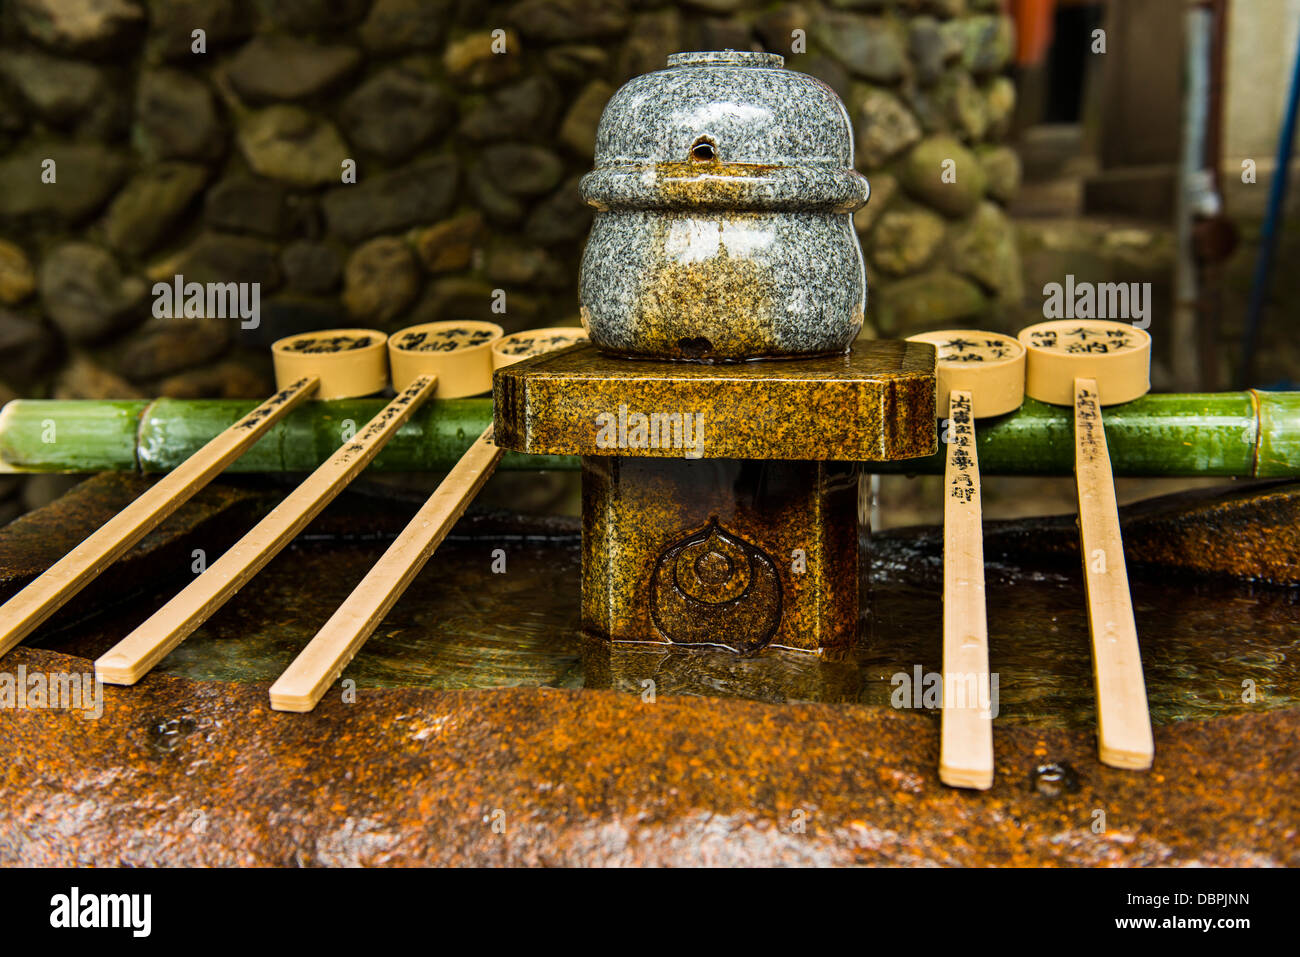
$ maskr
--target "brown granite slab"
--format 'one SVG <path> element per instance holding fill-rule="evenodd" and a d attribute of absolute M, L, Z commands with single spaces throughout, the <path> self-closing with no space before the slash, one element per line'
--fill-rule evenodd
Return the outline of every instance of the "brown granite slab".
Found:
<path fill-rule="evenodd" d="M 361 690 L 351 705 L 330 694 L 310 715 L 270 711 L 264 687 L 150 675 L 134 688 L 107 688 L 103 715 L 94 721 L 72 711 L 0 711 L 0 865 L 844 865 L 1299 865 L 1300 711 L 1253 714 L 1156 728 L 1156 767 L 1140 774 L 1100 766 L 1092 733 L 995 726 L 996 782 L 986 793 L 951 790 L 937 782 L 938 721 L 864 706 L 774 705 L 724 699 L 644 697 L 613 692 L 518 689 L 475 691 Z M 48 672 L 86 669 L 89 661 L 21 647 L 6 658 L 5 667 Z"/>
<path fill-rule="evenodd" d="M 817 652 L 854 643 L 859 623 L 859 558 L 856 467 L 841 463 L 709 459 L 689 461 L 607 456 L 583 458 L 583 498 L 582 623 L 585 632 L 619 642 L 645 641 L 719 645 L 747 655 L 768 646 Z"/>
<path fill-rule="evenodd" d="M 937 449 L 935 353 L 930 344 L 888 340 L 858 342 L 849 354 L 806 359 L 713 364 L 613 358 L 587 344 L 535 357 L 495 372 L 495 442 L 505 448 L 526 453 L 756 459 L 886 461 L 930 455 Z M 677 425 L 661 418 L 658 442 L 652 421 L 646 446 L 636 444 L 634 416 L 702 416 L 703 437 L 696 457 L 690 442 L 675 441 Z M 604 426 L 612 421 L 615 426 L 613 444 Z"/>
<path fill-rule="evenodd" d="M 270 711 L 265 680 L 229 682 L 151 674 L 134 688 L 105 688 L 103 714 L 95 720 L 70 711 L 0 708 L 0 864 L 148 865 L 701 864 L 844 864 L 1232 866 L 1300 866 L 1300 708 L 1242 711 L 1225 699 L 1214 718 L 1156 723 L 1156 766 L 1144 774 L 1098 765 L 1091 727 L 1032 727 L 1012 719 L 995 722 L 996 781 L 988 793 L 955 792 L 937 781 L 938 723 L 934 715 L 854 702 L 851 688 L 825 703 L 760 701 L 669 694 L 673 679 L 650 645 L 638 645 L 636 663 L 611 661 L 603 681 L 626 690 L 506 688 L 491 691 L 358 688 L 352 703 L 333 692 L 308 716 Z M 0 533 L 0 582 L 15 588 L 149 483 L 137 477 L 103 476 Z M 215 484 L 121 562 L 120 590 L 182 562 L 213 521 L 243 527 L 279 490 L 224 489 Z M 85 673 L 92 659 L 21 646 L 0 660 L 0 673 Z M 1250 490 L 1235 505 L 1239 522 L 1263 539 L 1296 509 L 1293 487 L 1258 489 L 1270 507 L 1246 512 Z M 1206 640 L 1234 653 L 1234 610 L 1248 608 L 1223 578 L 1184 585 L 1219 595 L 1225 623 Z M 406 512 L 353 506 L 336 517 L 369 534 L 396 531 Z M 1048 521 L 1032 536 L 1026 523 L 1006 526 L 1046 559 L 1074 530 Z M 1290 654 L 1284 625 L 1295 620 L 1288 591 L 1270 592 L 1279 640 L 1265 654 Z M 938 553 L 919 545 L 890 550 L 927 584 Z M 1186 572 L 1187 539 L 1165 536 L 1151 550 L 1169 549 L 1161 567 Z M 691 666 L 703 689 L 723 694 L 731 671 Z M 835 681 L 838 674 L 808 663 L 802 673 L 809 682 Z M 1191 653 L 1171 665 L 1197 664 L 1189 683 L 1214 664 Z M 1014 583 L 1004 590 L 1027 615 L 1035 608 Z M 247 612 L 270 622 L 287 611 L 269 604 Z M 1162 606 L 1138 614 L 1177 616 L 1180 606 Z M 647 674 L 659 682 L 657 700 L 643 694 Z M 305 580 L 320 566 L 297 558 Z M 1289 693 L 1260 681 L 1265 697 Z M 1228 683 L 1238 695 L 1243 664 Z M 1207 521 L 1195 507 L 1184 524 Z M 1173 500 L 1160 513 L 1172 522 Z M 1291 492 L 1289 513 L 1278 494 Z"/>

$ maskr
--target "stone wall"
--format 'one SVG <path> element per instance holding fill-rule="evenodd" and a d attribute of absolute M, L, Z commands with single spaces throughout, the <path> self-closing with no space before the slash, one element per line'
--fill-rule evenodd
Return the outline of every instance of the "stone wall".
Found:
<path fill-rule="evenodd" d="M 844 97 L 856 126 L 858 163 L 872 181 L 874 198 L 857 217 L 872 286 L 867 325 L 883 336 L 988 316 L 1022 296 L 1015 243 L 1002 207 L 1020 179 L 1016 155 L 997 143 L 1007 132 L 1016 93 L 1005 73 L 1014 39 L 997 0 L 830 0 L 825 4 L 698 0 L 673 6 L 651 0 L 520 0 L 510 4 L 405 0 L 6 0 L 0 19 L 0 396 L 259 396 L 271 386 L 267 343 L 291 332 L 343 324 L 393 328 L 434 319 L 488 317 L 512 329 L 577 320 L 576 278 L 590 215 L 576 196 L 577 178 L 590 167 L 595 126 L 607 96 L 628 77 L 661 67 L 667 53 L 688 49 L 754 48 L 786 54 L 790 67 L 820 76 Z M 260 325 L 250 330 L 231 320 L 154 319 L 152 285 L 180 273 L 187 281 L 260 283 Z M 341 182 L 346 160 L 355 162 L 356 183 Z M 943 181 L 948 160 L 957 182 Z"/>

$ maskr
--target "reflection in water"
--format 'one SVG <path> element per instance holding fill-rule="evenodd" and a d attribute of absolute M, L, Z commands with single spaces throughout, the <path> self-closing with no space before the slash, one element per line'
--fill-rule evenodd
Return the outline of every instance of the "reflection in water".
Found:
<path fill-rule="evenodd" d="M 651 680 L 655 694 L 736 695 L 768 701 L 856 701 L 889 708 L 895 673 L 940 671 L 939 557 L 903 539 L 876 538 L 871 573 L 863 585 L 862 640 L 846 661 L 830 662 L 791 652 L 771 652 L 745 659 L 719 649 L 631 645 L 607 646 L 578 635 L 580 552 L 576 538 L 548 542 L 485 540 L 446 542 L 344 673 L 363 687 L 487 688 L 512 686 L 609 687 L 644 695 Z M 1300 696 L 1300 590 L 1252 588 L 1223 582 L 1179 581 L 1133 569 L 1133 594 L 1153 719 L 1156 723 L 1294 706 Z M 157 671 L 191 678 L 272 682 L 383 552 L 381 542 L 308 541 L 286 551 L 160 665 Z M 1073 568 L 1030 569 L 994 565 L 987 569 L 991 667 L 999 676 L 1000 722 L 1091 729 L 1094 717 L 1089 641 L 1081 575 Z M 164 602 L 180 585 L 173 580 L 80 627 L 48 635 L 43 644 L 94 659 Z M 506 573 L 491 572 L 495 547 L 507 551 Z M 1243 702 L 1253 683 L 1255 700 Z"/>

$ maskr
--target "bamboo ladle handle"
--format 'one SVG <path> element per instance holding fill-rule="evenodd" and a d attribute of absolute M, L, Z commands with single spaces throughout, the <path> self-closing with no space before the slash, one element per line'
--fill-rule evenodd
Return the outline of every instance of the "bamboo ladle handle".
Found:
<path fill-rule="evenodd" d="M 941 716 L 940 781 L 954 787 L 986 789 L 993 785 L 994 765 L 987 627 L 981 509 L 981 493 L 970 391 L 952 390 L 949 401 L 950 437 L 946 458 L 943 561 L 943 652 L 944 696 Z M 977 700 L 948 700 L 959 689 L 968 696 L 973 691 Z M 967 419 L 965 425 L 956 424 L 959 417 Z"/>
<path fill-rule="evenodd" d="M 503 453 L 492 443 L 490 426 L 475 441 L 370 571 L 269 690 L 272 709 L 301 712 L 312 710 L 418 574 L 492 474 Z"/>
<path fill-rule="evenodd" d="M 1076 478 L 1081 542 L 1092 644 L 1100 761 L 1112 767 L 1141 770 L 1153 765 L 1154 746 L 1136 626 L 1126 568 L 1114 483 L 1099 402 L 1099 390 L 1095 378 L 1074 379 L 1074 428 L 1076 444 Z"/>
<path fill-rule="evenodd" d="M 177 596 L 97 661 L 96 670 L 105 682 L 132 685 L 195 630 L 276 555 L 369 464 L 421 404 L 439 389 L 450 398 L 465 394 L 465 368 L 477 363 L 490 372 L 490 342 L 501 335 L 501 328 L 491 323 L 435 323 L 420 327 L 420 335 L 403 332 L 419 362 L 400 364 L 392 342 L 379 332 L 358 345 L 355 337 L 337 333 L 318 333 L 282 340 L 273 346 L 277 375 L 289 374 L 302 362 L 320 363 L 320 356 L 330 356 L 330 370 L 342 377 L 365 372 L 365 386 L 373 391 L 384 383 L 375 378 L 375 361 L 384 372 L 392 361 L 394 384 L 400 394 L 374 417 L 360 434 L 347 442 L 226 553 Z M 350 379 L 339 388 L 358 389 L 357 381 Z M 468 380 L 479 381 L 483 373 L 469 373 Z"/>

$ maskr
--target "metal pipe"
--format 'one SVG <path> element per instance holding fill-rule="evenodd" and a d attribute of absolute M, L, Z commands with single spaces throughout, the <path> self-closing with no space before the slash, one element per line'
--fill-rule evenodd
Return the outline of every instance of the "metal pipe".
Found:
<path fill-rule="evenodd" d="M 1195 385 L 1199 368 L 1197 322 L 1199 304 L 1197 268 L 1193 237 L 1194 217 L 1216 215 L 1221 204 L 1215 191 L 1213 173 L 1205 167 L 1205 150 L 1209 106 L 1212 12 L 1199 4 L 1188 8 L 1185 14 L 1185 39 L 1183 121 L 1183 137 L 1179 169 L 1175 222 L 1177 238 L 1173 321 L 1170 338 L 1172 350 L 1171 363 L 1174 382 L 1178 387 L 1189 388 Z"/>
<path fill-rule="evenodd" d="M 1260 247 L 1243 336 L 1240 378 L 1242 385 L 1249 385 L 1254 373 L 1254 362 L 1263 310 L 1269 289 L 1279 227 L 1283 214 L 1288 185 L 1290 164 L 1297 121 L 1297 115 L 1300 111 L 1300 41 L 1298 41 L 1287 105 L 1277 147 L 1276 164 L 1270 190 L 1268 207 L 1260 238 Z"/>

